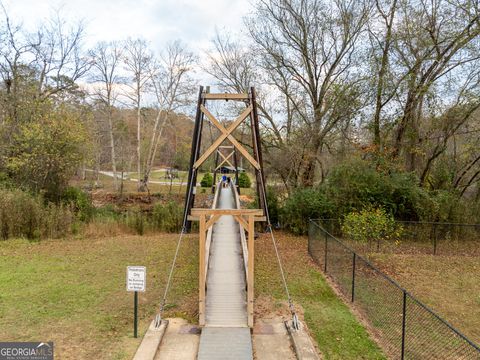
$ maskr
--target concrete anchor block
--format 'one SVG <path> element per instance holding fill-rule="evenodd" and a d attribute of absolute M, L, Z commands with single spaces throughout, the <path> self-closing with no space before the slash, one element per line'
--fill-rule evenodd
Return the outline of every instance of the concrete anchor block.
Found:
<path fill-rule="evenodd" d="M 289 334 L 296 356 L 298 360 L 321 360 L 312 342 L 308 333 L 302 323 L 303 322 L 299 322 L 300 326 L 300 330 L 296 330 L 292 328 L 288 321 L 285 321 L 285 326 Z"/>
<path fill-rule="evenodd" d="M 155 328 L 155 320 L 153 320 L 143 338 L 141 343 L 136 352 L 133 360 L 153 360 L 156 354 L 169 322 L 166 320 L 162 320 L 159 328 Z"/>

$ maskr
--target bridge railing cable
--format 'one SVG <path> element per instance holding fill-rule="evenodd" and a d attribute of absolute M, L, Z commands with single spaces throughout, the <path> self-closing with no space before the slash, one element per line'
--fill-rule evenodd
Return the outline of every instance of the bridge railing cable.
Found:
<path fill-rule="evenodd" d="M 265 205 L 265 209 L 264 209 L 267 221 L 267 231 L 270 233 L 272 242 L 275 252 L 284 288 L 287 298 L 289 306 L 290 311 L 292 316 L 292 328 L 295 330 L 299 330 L 299 322 L 288 286 L 283 266 L 279 252 L 277 242 L 273 233 L 273 229 L 270 220 L 266 195 L 265 191 L 262 191 L 263 201 Z M 263 176 L 259 176 L 262 188 L 265 189 Z"/>
<path fill-rule="evenodd" d="M 155 321 L 155 328 L 159 328 L 161 324 L 162 318 L 166 303 L 168 293 L 170 289 L 174 271 L 182 241 L 183 238 L 186 232 L 186 227 L 182 225 L 182 228 L 177 244 L 175 252 L 172 263 L 170 268 L 167 282 L 162 300 L 159 312 L 156 316 Z"/>

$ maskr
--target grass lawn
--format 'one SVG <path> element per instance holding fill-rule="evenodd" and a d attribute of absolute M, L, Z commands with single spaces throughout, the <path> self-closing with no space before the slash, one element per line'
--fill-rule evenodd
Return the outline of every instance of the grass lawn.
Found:
<path fill-rule="evenodd" d="M 166 177 L 166 170 L 153 170 L 150 174 L 150 180 L 154 181 L 169 182 L 170 182 L 170 179 Z M 172 179 L 173 184 L 182 182 L 186 183 L 188 179 L 188 171 L 178 171 L 177 176 L 179 177 Z M 136 173 L 131 173 L 129 177 L 130 179 L 134 180 L 138 180 L 138 174 Z M 197 176 L 198 181 L 200 181 L 203 176 L 204 172 L 200 172 Z"/>
<path fill-rule="evenodd" d="M 185 195 L 187 187 L 186 180 L 180 186 L 179 182 L 173 182 L 172 186 L 169 184 L 161 184 L 149 183 L 149 189 L 151 194 L 159 193 L 162 194 L 174 194 Z M 114 181 L 112 177 L 106 175 L 100 174 L 99 179 L 102 187 L 98 189 L 94 189 L 92 193 L 99 194 L 115 194 L 119 193 L 115 190 Z M 139 194 L 137 191 L 137 182 L 130 180 L 124 180 L 123 185 L 123 191 L 124 195 L 133 194 Z M 89 177 L 85 180 L 74 179 L 70 181 L 70 185 L 82 188 L 91 187 L 94 182 L 93 177 Z M 241 192 L 243 195 L 254 196 L 256 192 L 254 182 L 251 188 L 247 189 L 242 187 Z M 196 192 L 197 194 L 202 193 L 211 193 L 211 188 L 203 188 L 197 185 Z M 201 175 L 199 175 L 197 183 L 201 180 Z M 92 176 L 89 172 L 88 176 Z"/>
<path fill-rule="evenodd" d="M 55 240 L 32 243 L 22 240 L 0 241 L 0 340 L 5 341 L 54 341 L 56 348 L 55 359 L 131 359 L 140 339 L 133 339 L 133 294 L 125 291 L 126 265 L 147 265 L 147 292 L 139 294 L 140 335 L 144 332 L 159 304 L 173 252 L 177 235 L 160 235 L 151 236 L 119 236 L 114 238 Z M 176 275 L 177 280 L 170 297 L 175 306 L 170 309 L 170 313 L 194 320 L 197 301 L 196 296 L 197 258 L 195 237 L 187 236 L 179 260 L 179 269 Z"/>
<path fill-rule="evenodd" d="M 132 337 L 133 295 L 125 291 L 125 274 L 127 265 L 147 265 L 147 293 L 140 293 L 140 335 L 144 332 L 158 308 L 178 235 L 159 234 L 142 236 L 126 235 L 111 237 L 85 239 L 47 240 L 35 243 L 24 240 L 12 240 L 0 242 L 0 340 L 5 341 L 55 341 L 57 359 L 131 359 L 140 340 Z M 337 298 L 307 254 L 306 238 L 278 234 L 279 243 L 294 301 L 301 305 L 308 326 L 326 359 L 383 359 L 383 355 L 346 306 Z M 184 238 L 174 282 L 169 299 L 168 315 L 184 317 L 193 322 L 197 322 L 197 236 L 191 235 Z M 269 235 L 261 235 L 256 244 L 256 295 L 259 300 L 266 298 L 272 299 L 272 306 L 284 307 L 284 296 Z"/>
<path fill-rule="evenodd" d="M 283 263 L 285 268 L 287 280 L 294 302 L 300 304 L 304 313 L 305 320 L 325 359 L 385 359 L 385 357 L 349 309 L 334 293 L 307 252 L 307 238 L 289 235 L 284 233 L 275 233 Z M 255 287 L 256 296 L 272 296 L 278 302 L 285 301 L 285 296 L 271 239 L 270 234 L 262 234 L 256 242 L 255 259 L 256 263 L 255 274 Z"/>
<path fill-rule="evenodd" d="M 480 257 L 456 256 L 445 256 L 398 254 L 369 254 L 370 258 L 385 272 L 394 278 L 420 300 L 430 307 L 446 320 L 476 343 L 480 343 Z"/>

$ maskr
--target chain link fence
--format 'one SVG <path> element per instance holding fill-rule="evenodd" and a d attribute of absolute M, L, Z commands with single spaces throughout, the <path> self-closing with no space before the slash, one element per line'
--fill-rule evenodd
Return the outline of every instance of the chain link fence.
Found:
<path fill-rule="evenodd" d="M 378 340 L 388 357 L 394 359 L 427 359 L 438 360 L 465 359 L 480 360 L 480 347 L 474 343 L 413 296 L 393 280 L 315 221 L 310 221 L 308 248 L 311 257 L 317 262 L 336 284 L 340 292 L 352 302 L 367 322 L 374 336 Z"/>
<path fill-rule="evenodd" d="M 341 238 L 348 245 L 353 247 L 361 253 L 376 252 L 390 253 L 448 255 L 473 256 L 480 256 L 480 224 L 447 223 L 433 222 L 399 221 L 395 221 L 402 227 L 401 236 L 395 241 L 380 238 L 368 243 L 362 244 L 351 241 L 342 235 L 342 222 L 338 219 L 317 219 L 316 221 L 331 234 Z"/>

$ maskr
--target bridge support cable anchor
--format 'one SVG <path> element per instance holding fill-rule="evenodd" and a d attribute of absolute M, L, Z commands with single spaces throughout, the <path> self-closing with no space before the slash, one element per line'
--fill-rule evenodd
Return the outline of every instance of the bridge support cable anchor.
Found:
<path fill-rule="evenodd" d="M 162 301 L 160 307 L 159 312 L 155 318 L 155 329 L 159 329 L 162 323 L 162 318 L 166 303 L 168 293 L 170 289 L 174 271 L 179 252 L 181 245 L 182 239 L 186 232 L 186 228 L 187 227 L 183 226 L 178 240 L 175 253 L 170 270 Z"/>
<path fill-rule="evenodd" d="M 267 226 L 267 231 L 270 233 L 275 252 L 280 272 L 285 292 L 287 296 L 289 307 L 292 317 L 291 326 L 293 330 L 297 331 L 300 329 L 300 325 L 298 317 L 296 313 L 295 309 L 286 280 L 285 274 L 278 249 L 277 243 L 274 236 L 272 226 L 269 222 Z"/>

